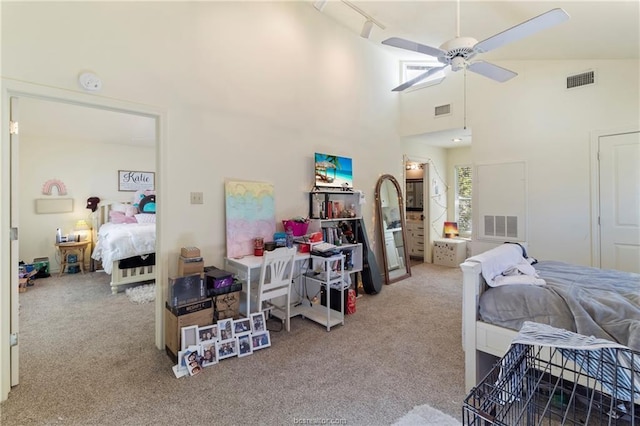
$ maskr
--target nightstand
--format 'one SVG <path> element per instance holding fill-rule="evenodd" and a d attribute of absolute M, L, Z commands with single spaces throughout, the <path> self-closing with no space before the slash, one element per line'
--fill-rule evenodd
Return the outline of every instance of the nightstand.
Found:
<path fill-rule="evenodd" d="M 466 240 L 451 238 L 445 238 L 443 239 L 438 239 L 434 240 L 433 255 L 433 263 L 439 265 L 453 267 L 457 267 L 466 260 Z"/>
<path fill-rule="evenodd" d="M 65 269 L 70 266 L 79 266 L 81 273 L 84 274 L 85 252 L 91 241 L 82 241 L 80 242 L 58 243 L 57 242 L 56 246 L 60 253 L 61 257 L 61 265 L 59 275 L 60 276 L 64 273 Z M 78 261 L 73 263 L 68 263 L 67 260 L 68 260 L 67 256 L 73 253 L 79 253 Z"/>

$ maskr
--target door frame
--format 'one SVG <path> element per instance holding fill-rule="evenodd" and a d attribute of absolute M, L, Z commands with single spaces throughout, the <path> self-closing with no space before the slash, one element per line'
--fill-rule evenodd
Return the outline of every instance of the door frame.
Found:
<path fill-rule="evenodd" d="M 599 221 L 600 215 L 600 190 L 599 192 L 600 174 L 599 147 L 600 138 L 605 137 L 631 133 L 636 133 L 640 132 L 640 127 L 632 126 L 633 127 L 605 130 L 596 130 L 590 132 L 590 156 L 591 180 L 590 178 L 591 210 L 591 266 L 596 267 L 601 267 L 601 229 Z"/>
<path fill-rule="evenodd" d="M 404 198 L 406 201 L 406 169 L 405 167 L 407 162 L 415 162 L 423 164 L 423 218 L 424 233 L 423 240 L 424 252 L 423 263 L 432 263 L 432 252 L 431 229 L 431 201 L 430 177 L 431 159 L 413 155 L 403 154 L 403 188 Z M 405 204 L 405 215 L 406 213 L 406 202 Z"/>
<path fill-rule="evenodd" d="M 166 174 L 162 159 L 166 158 L 167 140 L 167 112 L 163 108 L 69 90 L 40 85 L 6 78 L 2 78 L 0 87 L 2 96 L 0 107 L 1 126 L 0 139 L 0 202 L 0 379 L 0 401 L 6 400 L 11 389 L 12 349 L 10 342 L 12 313 L 12 306 L 17 306 L 17 288 L 13 289 L 11 283 L 17 281 L 17 276 L 13 276 L 10 257 L 11 243 L 9 236 L 11 224 L 11 175 L 16 174 L 18 165 L 11 160 L 9 125 L 10 117 L 10 98 L 31 98 L 71 104 L 83 107 L 87 107 L 154 118 L 156 122 L 156 190 L 160 199 L 164 199 Z M 157 212 L 156 235 L 156 282 L 162 283 L 168 274 L 167 256 L 163 248 L 162 239 L 164 227 L 163 214 L 166 209 L 167 203 L 159 203 Z M 155 305 L 155 345 L 161 351 L 164 347 L 164 325 L 163 304 L 165 299 L 164 286 L 157 285 Z"/>

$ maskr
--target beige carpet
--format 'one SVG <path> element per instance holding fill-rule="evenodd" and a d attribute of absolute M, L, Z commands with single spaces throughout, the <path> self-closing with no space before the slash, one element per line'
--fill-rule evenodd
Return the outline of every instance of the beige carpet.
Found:
<path fill-rule="evenodd" d="M 291 319 L 291 332 L 272 332 L 272 346 L 246 357 L 225 359 L 194 377 L 175 378 L 171 369 L 172 361 L 154 346 L 154 303 L 134 304 L 123 294 L 111 295 L 108 276 L 101 273 L 67 275 L 37 280 L 36 285 L 20 296 L 21 307 L 20 364 L 21 384 L 13 389 L 8 400 L 0 405 L 2 425 L 174 425 L 299 424 L 304 420 L 320 422 L 335 420 L 351 425 L 391 425 L 417 406 L 428 405 L 457 419 L 461 419 L 463 392 L 463 353 L 461 347 L 461 272 L 456 268 L 422 265 L 413 268 L 414 277 L 385 287 L 379 295 L 363 295 L 357 302 L 357 312 L 347 317 L 346 324 L 327 331 L 316 323 L 300 318 Z"/>

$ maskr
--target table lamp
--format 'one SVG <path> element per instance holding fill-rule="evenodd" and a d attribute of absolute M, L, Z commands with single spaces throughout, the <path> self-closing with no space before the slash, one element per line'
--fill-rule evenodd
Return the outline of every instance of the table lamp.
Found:
<path fill-rule="evenodd" d="M 455 237 L 459 235 L 458 225 L 457 222 L 444 222 L 444 234 L 445 238 L 450 238 Z"/>
<path fill-rule="evenodd" d="M 88 238 L 88 232 L 90 228 L 86 220 L 82 219 L 76 222 L 74 229 L 78 234 L 80 237 L 80 241 L 86 241 Z"/>

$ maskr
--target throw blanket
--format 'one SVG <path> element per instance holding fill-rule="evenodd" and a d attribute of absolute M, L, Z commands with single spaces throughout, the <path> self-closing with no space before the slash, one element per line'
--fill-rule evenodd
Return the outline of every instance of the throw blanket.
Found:
<path fill-rule="evenodd" d="M 485 292 L 480 299 L 480 313 L 483 321 L 517 330 L 528 320 L 547 324 L 585 335 L 617 342 L 640 352 L 640 275 L 631 273 L 580 266 L 554 261 L 541 261 L 535 265 L 538 274 L 547 282 L 546 286 L 510 285 L 492 288 Z"/>
<path fill-rule="evenodd" d="M 105 223 L 100 227 L 98 235 L 98 240 L 92 256 L 93 259 L 102 261 L 102 265 L 106 273 L 111 274 L 113 261 L 124 259 L 131 257 L 152 253 L 155 251 L 155 223 L 137 223 L 121 224 Z"/>
<path fill-rule="evenodd" d="M 576 363 L 581 368 L 580 375 L 584 374 L 600 382 L 603 388 L 617 399 L 624 401 L 640 401 L 640 357 L 623 346 L 607 340 L 586 336 L 555 328 L 547 325 L 529 322 L 525 322 L 519 333 L 513 340 L 512 344 L 538 345 L 558 348 L 563 357 Z M 573 376 L 569 373 L 566 379 L 571 380 Z"/>

